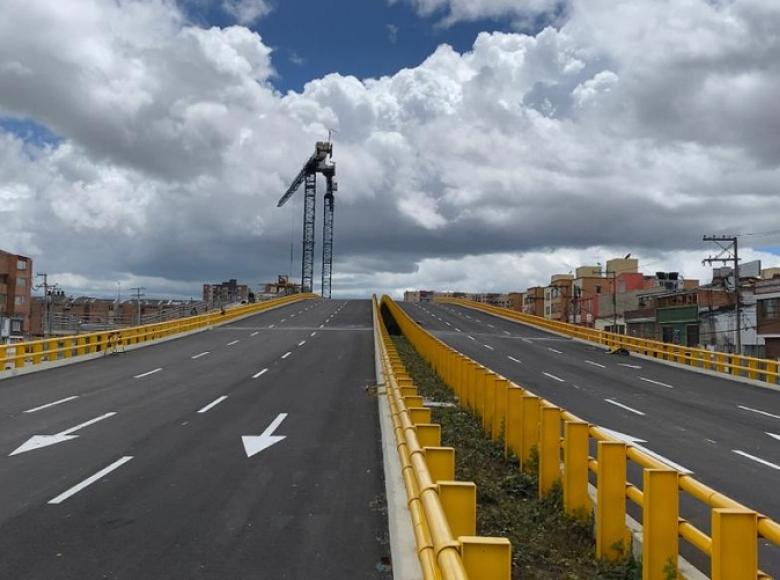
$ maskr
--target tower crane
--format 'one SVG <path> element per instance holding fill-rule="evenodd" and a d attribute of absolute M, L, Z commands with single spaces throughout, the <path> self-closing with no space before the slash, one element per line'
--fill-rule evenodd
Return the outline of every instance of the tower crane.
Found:
<path fill-rule="evenodd" d="M 333 147 L 331 141 L 321 141 L 316 143 L 314 153 L 306 162 L 286 192 L 278 202 L 277 207 L 282 207 L 299 188 L 303 183 L 304 193 L 301 291 L 306 292 L 313 292 L 316 202 L 316 176 L 319 172 L 326 178 L 326 191 L 324 199 L 322 278 L 321 289 L 323 298 L 330 298 L 332 269 L 334 214 L 335 205 L 334 194 L 337 190 L 337 183 L 335 179 L 335 164 L 332 160 Z"/>

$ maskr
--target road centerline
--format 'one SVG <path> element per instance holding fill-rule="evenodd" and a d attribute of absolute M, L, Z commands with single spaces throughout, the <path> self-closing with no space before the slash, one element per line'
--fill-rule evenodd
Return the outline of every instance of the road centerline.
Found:
<path fill-rule="evenodd" d="M 134 376 L 134 378 L 139 379 L 159 372 L 163 370 L 163 369 L 164 368 L 160 367 L 144 373 L 137 375 Z"/>
<path fill-rule="evenodd" d="M 619 402 L 612 399 L 603 399 L 607 402 L 630 412 L 641 416 L 645 416 L 645 413 L 623 404 Z"/>
<path fill-rule="evenodd" d="M 124 456 L 101 470 L 52 499 L 47 503 L 52 504 L 57 504 L 61 503 L 120 467 L 134 458 L 131 456 Z"/>
<path fill-rule="evenodd" d="M 227 394 L 219 397 L 213 401 L 197 411 L 200 415 L 201 414 L 205 413 L 228 398 Z"/>
<path fill-rule="evenodd" d="M 79 396 L 74 395 L 45 404 L 29 409 L 25 410 L 24 413 L 32 413 L 48 408 L 79 398 Z"/>

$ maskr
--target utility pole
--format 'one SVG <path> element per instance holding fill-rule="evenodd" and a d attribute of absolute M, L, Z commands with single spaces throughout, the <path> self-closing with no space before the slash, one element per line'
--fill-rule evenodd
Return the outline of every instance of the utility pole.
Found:
<path fill-rule="evenodd" d="M 702 265 L 707 264 L 712 265 L 713 262 L 719 262 L 723 264 L 733 262 L 733 266 L 735 286 L 735 295 L 736 301 L 735 306 L 736 318 L 735 341 L 737 354 L 742 354 L 741 321 L 741 307 L 740 284 L 739 262 L 738 251 L 738 237 L 735 235 L 730 236 L 722 235 L 705 236 L 702 241 L 709 242 L 713 242 L 718 245 L 721 250 L 716 256 L 711 256 L 702 260 Z"/>
<path fill-rule="evenodd" d="M 53 294 L 57 289 L 58 285 L 56 283 L 50 285 L 48 282 L 48 274 L 44 272 L 36 274 L 36 277 L 43 278 L 43 282 L 33 287 L 36 289 L 44 289 L 44 297 L 42 319 L 41 324 L 44 337 L 51 336 L 52 332 L 52 318 Z"/>
<path fill-rule="evenodd" d="M 137 314 L 137 325 L 141 326 L 141 306 L 140 299 L 144 296 L 143 291 L 146 289 L 143 287 L 137 287 L 129 289 L 135 292 L 136 296 Z"/>

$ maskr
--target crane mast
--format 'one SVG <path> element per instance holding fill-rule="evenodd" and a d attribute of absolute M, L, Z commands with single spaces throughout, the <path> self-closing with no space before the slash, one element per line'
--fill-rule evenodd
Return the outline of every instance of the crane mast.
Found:
<path fill-rule="evenodd" d="M 321 287 L 323 298 L 330 298 L 331 293 L 332 260 L 333 250 L 334 192 L 338 190 L 335 178 L 335 164 L 332 160 L 332 142 L 316 142 L 314 154 L 309 158 L 288 189 L 279 201 L 277 207 L 282 207 L 303 184 L 304 186 L 304 205 L 301 288 L 303 292 L 313 292 L 316 203 L 316 177 L 319 172 L 325 177 L 327 186 L 324 201 L 322 281 Z"/>

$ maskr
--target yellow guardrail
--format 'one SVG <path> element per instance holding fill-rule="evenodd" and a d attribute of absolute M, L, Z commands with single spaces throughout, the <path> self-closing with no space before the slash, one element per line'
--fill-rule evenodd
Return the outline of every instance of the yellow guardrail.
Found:
<path fill-rule="evenodd" d="M 595 511 L 596 556 L 612 560 L 625 554 L 631 541 L 626 522 L 626 499 L 642 509 L 642 563 L 644 580 L 667 580 L 671 571 L 676 578 L 680 537 L 710 558 L 712 578 L 716 580 L 752 580 L 770 577 L 758 570 L 758 539 L 763 538 L 776 547 L 780 547 L 780 524 L 723 495 L 686 474 L 681 473 L 629 444 L 617 440 L 604 431 L 510 381 L 450 347 L 420 327 L 386 295 L 383 302 L 413 346 L 457 395 L 461 404 L 482 418 L 484 430 L 497 441 L 503 439 L 506 451 L 511 451 L 520 459 L 521 469 L 527 469 L 533 453 L 538 453 L 539 496 L 547 494 L 557 480 L 561 482 L 564 510 L 575 517 L 584 517 Z M 711 520 L 710 536 L 680 516 L 680 497 L 682 491 L 710 508 Z M 639 487 L 626 480 L 629 460 L 642 468 L 642 482 Z M 596 474 L 596 500 L 592 506 L 588 491 L 589 472 Z M 596 457 L 589 456 L 592 441 L 596 449 Z"/>
<path fill-rule="evenodd" d="M 511 543 L 505 538 L 481 537 L 476 535 L 476 485 L 472 482 L 455 482 L 455 449 L 441 446 L 441 430 L 439 425 L 431 424 L 431 411 L 423 403 L 412 380 L 408 375 L 383 322 L 378 302 L 375 296 L 372 300 L 374 315 L 374 331 L 377 338 L 395 438 L 422 575 L 425 580 L 462 580 L 473 579 L 508 580 L 511 576 Z"/>
<path fill-rule="evenodd" d="M 38 340 L 7 345 L 0 344 L 0 374 L 9 367 L 16 369 L 45 362 L 92 354 L 158 339 L 210 326 L 221 324 L 249 314 L 258 313 L 271 308 L 302 300 L 316 298 L 316 294 L 295 294 L 276 299 L 243 305 L 228 309 L 169 321 L 113 330 L 95 332 L 63 337 L 54 337 Z"/>
<path fill-rule="evenodd" d="M 706 349 L 686 347 L 649 339 L 640 338 L 598 330 L 563 322 L 551 320 L 505 308 L 485 304 L 465 299 L 449 298 L 437 298 L 436 302 L 454 304 L 471 308 L 561 334 L 614 348 L 623 348 L 629 351 L 658 359 L 709 370 L 734 376 L 739 376 L 776 385 L 780 376 L 780 361 L 719 352 L 713 352 Z"/>

